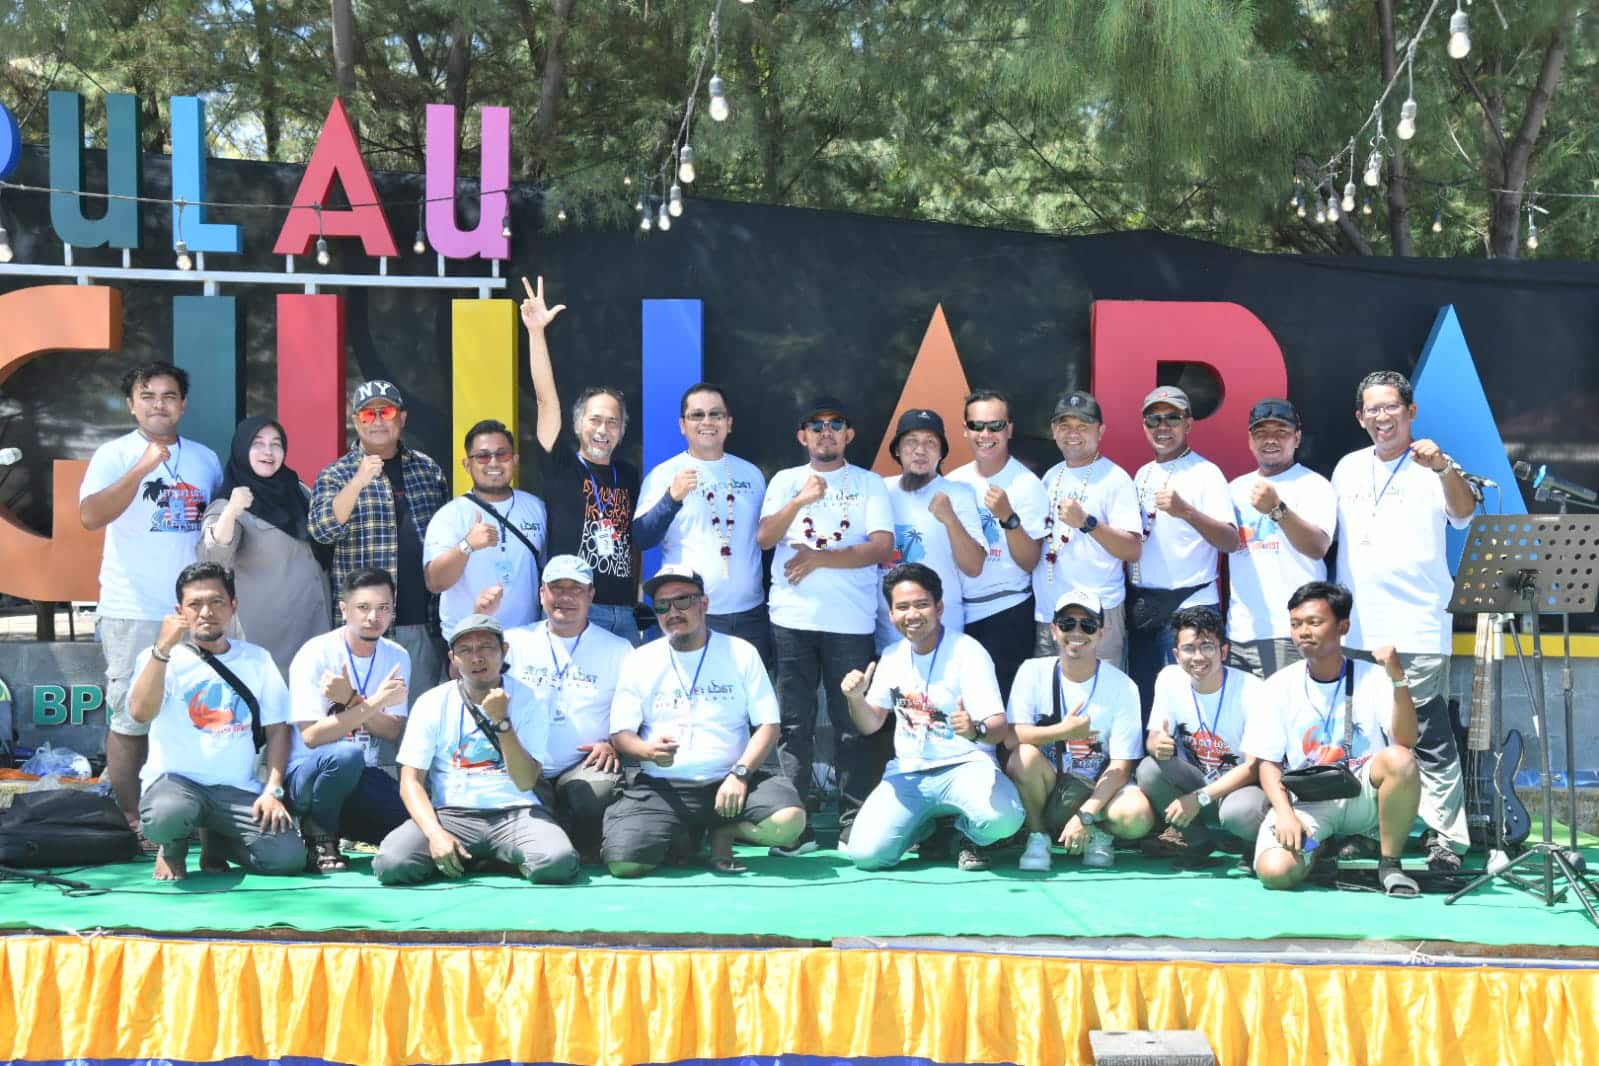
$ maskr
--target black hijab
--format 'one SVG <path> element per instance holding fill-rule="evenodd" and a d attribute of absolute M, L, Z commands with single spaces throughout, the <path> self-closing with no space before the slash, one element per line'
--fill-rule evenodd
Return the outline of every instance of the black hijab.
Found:
<path fill-rule="evenodd" d="M 255 416 L 244 419 L 235 430 L 218 499 L 227 499 L 235 487 L 247 487 L 254 493 L 250 512 L 290 536 L 303 541 L 308 539 L 307 519 L 308 503 L 296 472 L 284 465 L 269 478 L 264 478 L 254 472 L 250 465 L 249 454 L 252 441 L 264 426 L 272 426 L 277 429 L 287 449 L 287 437 L 282 425 L 271 417 Z"/>

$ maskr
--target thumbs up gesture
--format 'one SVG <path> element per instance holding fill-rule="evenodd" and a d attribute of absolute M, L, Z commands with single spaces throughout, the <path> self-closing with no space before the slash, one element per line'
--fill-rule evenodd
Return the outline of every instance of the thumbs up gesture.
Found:
<path fill-rule="evenodd" d="M 1176 754 L 1176 743 L 1170 731 L 1171 727 L 1169 720 L 1162 720 L 1158 728 L 1151 728 L 1148 738 L 1148 752 L 1158 760 L 1167 760 Z"/>
<path fill-rule="evenodd" d="M 474 550 L 481 550 L 485 548 L 495 546 L 499 541 L 499 531 L 496 525 L 487 521 L 481 514 L 465 538 Z"/>
<path fill-rule="evenodd" d="M 323 695 L 329 702 L 342 706 L 349 705 L 355 694 L 354 686 L 349 676 L 348 666 L 341 666 L 337 674 L 330 671 L 324 672 L 321 686 Z"/>
<path fill-rule="evenodd" d="M 841 683 L 841 690 L 846 697 L 853 700 L 864 698 L 870 687 L 871 682 L 877 663 L 874 661 L 866 666 L 864 670 L 853 670 L 846 674 Z"/>

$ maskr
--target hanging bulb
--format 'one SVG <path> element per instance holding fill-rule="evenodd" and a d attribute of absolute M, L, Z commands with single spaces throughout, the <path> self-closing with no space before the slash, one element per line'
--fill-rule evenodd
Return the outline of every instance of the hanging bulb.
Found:
<path fill-rule="evenodd" d="M 640 225 L 640 230 L 644 232 L 650 232 L 654 226 L 654 220 L 652 214 L 646 210 L 642 214 Z"/>
<path fill-rule="evenodd" d="M 10 263 L 14 257 L 14 252 L 9 240 L 9 237 L 3 225 L 0 225 L 0 263 Z"/>
<path fill-rule="evenodd" d="M 690 145 L 685 143 L 680 150 L 679 157 L 678 179 L 685 184 L 691 184 L 695 179 L 695 172 L 693 151 Z"/>
<path fill-rule="evenodd" d="M 174 251 L 176 255 L 176 267 L 182 271 L 188 271 L 193 269 L 194 263 L 188 247 L 185 241 L 179 239 L 174 246 Z"/>
<path fill-rule="evenodd" d="M 1401 140 L 1409 140 L 1413 138 L 1416 132 L 1417 102 L 1412 98 L 1407 98 L 1402 105 L 1400 121 L 1397 128 L 1397 134 Z"/>
<path fill-rule="evenodd" d="M 1363 216 L 1370 216 L 1372 213 L 1372 209 L 1370 201 L 1368 198 L 1363 198 L 1360 207 L 1360 211 Z"/>
<path fill-rule="evenodd" d="M 1337 222 L 1341 216 L 1338 202 L 1333 195 L 1329 192 L 1326 211 L 1328 222 Z"/>
<path fill-rule="evenodd" d="M 1302 202 L 1297 205 L 1295 211 L 1297 218 L 1303 218 L 1307 217 L 1307 209 L 1304 203 Z"/>
<path fill-rule="evenodd" d="M 664 232 L 671 229 L 672 223 L 668 207 L 665 203 L 660 206 L 656 225 L 658 229 Z"/>
<path fill-rule="evenodd" d="M 680 185 L 674 182 L 670 187 L 667 207 L 671 217 L 680 217 L 683 213 L 684 208 L 682 196 L 682 189 Z"/>
<path fill-rule="evenodd" d="M 1468 33 L 1468 15 L 1457 3 L 1457 11 L 1450 17 L 1447 52 L 1450 57 L 1457 60 L 1465 58 L 1469 53 L 1471 45 Z"/>
<path fill-rule="evenodd" d="M 725 92 L 725 84 L 719 76 L 713 75 L 708 84 L 709 100 L 709 114 L 714 121 L 721 122 L 726 120 L 729 116 L 729 106 Z"/>
<path fill-rule="evenodd" d="M 1441 209 L 1436 212 L 1433 220 L 1431 224 L 1431 231 L 1434 233 L 1441 233 L 1444 229 Z"/>
<path fill-rule="evenodd" d="M 413 245 L 413 252 L 418 255 L 424 255 L 427 251 L 427 246 L 424 231 L 419 228 L 416 233 Z"/>
<path fill-rule="evenodd" d="M 631 174 L 625 174 L 623 180 L 624 187 L 632 187 L 633 183 L 633 178 Z"/>
<path fill-rule="evenodd" d="M 563 223 L 567 221 L 567 212 L 563 202 L 559 205 L 556 217 L 558 222 Z"/>
<path fill-rule="evenodd" d="M 501 237 L 508 240 L 512 237 L 510 216 L 508 214 L 503 217 L 502 222 Z"/>
<path fill-rule="evenodd" d="M 1363 183 L 1369 187 L 1375 187 L 1380 184 L 1382 159 L 1381 150 L 1374 148 L 1368 159 L 1363 177 Z"/>
<path fill-rule="evenodd" d="M 1326 205 L 1318 192 L 1317 199 L 1317 205 L 1315 215 L 1315 221 L 1318 223 L 1326 223 L 1328 219 Z"/>
<path fill-rule="evenodd" d="M 328 245 L 324 237 L 318 237 L 315 247 L 315 257 L 318 264 L 325 267 L 329 265 L 331 260 Z"/>
<path fill-rule="evenodd" d="M 1345 214 L 1349 214 L 1355 210 L 1355 206 L 1356 185 L 1352 178 L 1344 187 L 1341 203 L 1341 209 Z"/>
<path fill-rule="evenodd" d="M 1528 234 L 1526 240 L 1526 247 L 1530 250 L 1537 250 L 1539 242 L 1537 228 L 1535 222 L 1529 222 Z M 0 255 L 4 254 L 3 250 L 0 250 Z"/>
<path fill-rule="evenodd" d="M 646 204 L 644 195 L 640 193 L 635 202 L 635 212 L 642 214 L 646 212 Z"/>
<path fill-rule="evenodd" d="M 1296 211 L 1302 216 L 1304 212 L 1302 201 L 1297 188 L 1288 204 L 1289 208 Z"/>

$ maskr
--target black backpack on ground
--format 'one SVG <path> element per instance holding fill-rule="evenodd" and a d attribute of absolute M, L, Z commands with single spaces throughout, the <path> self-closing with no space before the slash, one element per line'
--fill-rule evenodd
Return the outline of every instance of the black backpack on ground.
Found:
<path fill-rule="evenodd" d="M 138 840 L 114 800 L 98 794 L 71 789 L 16 794 L 9 809 L 0 810 L 0 866 L 32 868 L 75 867 L 130 861 L 139 853 Z"/>

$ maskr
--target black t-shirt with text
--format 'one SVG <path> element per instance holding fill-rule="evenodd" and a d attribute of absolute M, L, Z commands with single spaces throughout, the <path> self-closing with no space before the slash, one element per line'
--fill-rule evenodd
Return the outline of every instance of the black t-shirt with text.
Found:
<path fill-rule="evenodd" d="M 429 594 L 425 586 L 422 536 L 414 521 L 406 492 L 400 455 L 385 460 L 383 471 L 392 488 L 395 511 L 398 550 L 397 567 L 397 599 L 394 625 L 426 625 L 429 620 Z"/>
<path fill-rule="evenodd" d="M 635 605 L 638 576 L 635 567 L 631 523 L 638 497 L 640 478 L 635 467 L 614 457 L 610 465 L 595 464 L 580 457 L 574 439 L 564 436 L 549 453 L 540 446 L 542 482 L 540 493 L 547 509 L 547 558 L 562 554 L 579 555 L 593 567 L 595 579 L 595 604 L 618 606 Z"/>

